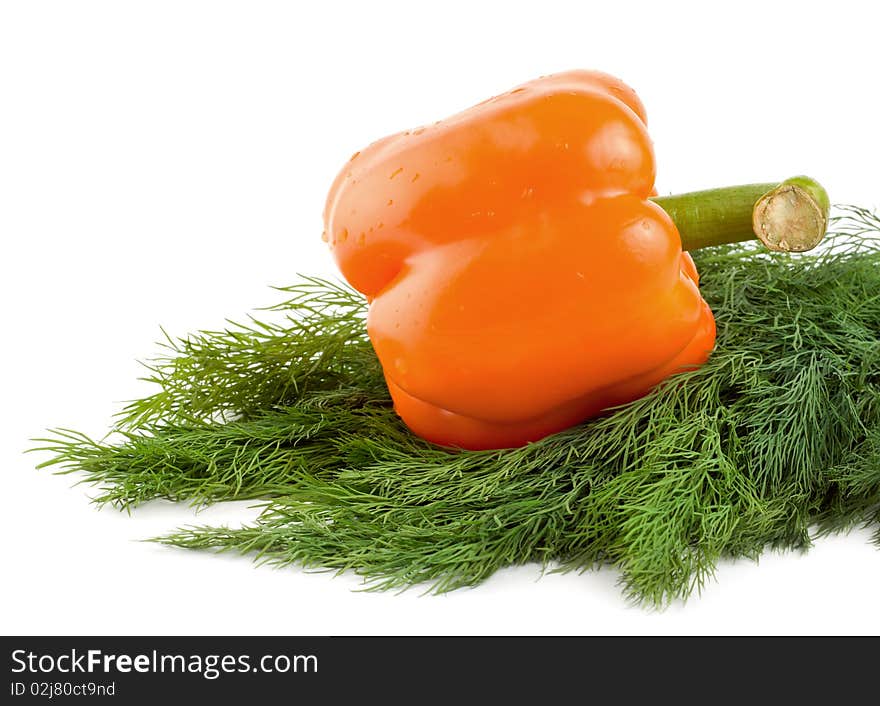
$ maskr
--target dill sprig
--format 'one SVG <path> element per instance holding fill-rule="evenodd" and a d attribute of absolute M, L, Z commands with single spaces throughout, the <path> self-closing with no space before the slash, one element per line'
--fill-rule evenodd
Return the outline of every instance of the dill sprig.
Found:
<path fill-rule="evenodd" d="M 628 597 L 657 607 L 700 591 L 722 557 L 758 557 L 766 548 L 808 548 L 815 534 L 880 524 L 880 218 L 862 208 L 840 207 L 828 245 L 816 253 L 794 256 L 769 253 L 747 243 L 695 252 L 703 294 L 715 313 L 718 329 L 717 349 L 703 368 L 671 378 L 647 396 L 587 423 L 516 450 L 457 453 L 431 446 L 408 433 L 394 413 L 364 327 L 366 307 L 361 297 L 343 285 L 310 278 L 284 290 L 286 301 L 246 323 L 165 342 L 165 355 L 148 366 L 159 391 L 124 408 L 109 441 L 95 441 L 73 431 L 58 430 L 40 446 L 53 454 L 45 463 L 100 487 L 96 501 L 127 509 L 155 497 L 201 504 L 233 499 L 262 498 L 268 502 L 255 523 L 238 528 L 199 526 L 183 528 L 158 540 L 176 546 L 251 553 L 263 562 L 360 573 L 371 588 L 399 588 L 425 583 L 436 592 L 477 584 L 504 566 L 533 562 L 561 571 L 616 566 Z"/>

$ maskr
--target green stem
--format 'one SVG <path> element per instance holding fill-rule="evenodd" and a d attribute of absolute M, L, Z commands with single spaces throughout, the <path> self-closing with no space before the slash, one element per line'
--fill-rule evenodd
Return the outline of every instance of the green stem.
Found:
<path fill-rule="evenodd" d="M 678 228 L 684 250 L 694 250 L 704 247 L 759 238 L 769 249 L 784 252 L 799 252 L 812 249 L 820 242 L 826 231 L 830 206 L 828 195 L 819 183 L 809 177 L 797 176 L 783 182 L 751 184 L 720 188 L 669 196 L 659 196 L 651 199 L 668 213 Z"/>

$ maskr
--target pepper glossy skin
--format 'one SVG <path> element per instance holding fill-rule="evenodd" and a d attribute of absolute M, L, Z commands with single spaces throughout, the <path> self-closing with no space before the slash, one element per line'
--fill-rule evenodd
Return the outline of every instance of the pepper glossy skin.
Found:
<path fill-rule="evenodd" d="M 352 157 L 333 183 L 325 209 L 325 234 L 342 274 L 369 299 L 368 333 L 381 363 L 397 413 L 414 433 L 437 444 L 468 449 L 504 448 L 525 444 L 599 414 L 603 409 L 638 398 L 672 373 L 704 363 L 715 343 L 714 317 L 698 291 L 696 270 L 668 214 L 647 199 L 654 190 L 655 162 L 642 104 L 632 90 L 614 77 L 594 72 L 574 71 L 537 79 L 430 126 L 386 137 Z"/>

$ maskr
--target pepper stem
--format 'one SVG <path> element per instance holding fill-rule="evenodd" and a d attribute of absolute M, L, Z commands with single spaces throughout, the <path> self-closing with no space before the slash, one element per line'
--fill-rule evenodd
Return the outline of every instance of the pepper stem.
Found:
<path fill-rule="evenodd" d="M 709 246 L 759 239 L 771 250 L 781 252 L 800 252 L 812 249 L 821 241 L 827 229 L 830 203 L 827 193 L 819 183 L 809 177 L 797 176 L 778 183 L 761 183 L 719 188 L 676 195 L 652 197 L 653 201 L 663 208 L 675 223 L 680 233 L 683 249 L 689 251 Z"/>

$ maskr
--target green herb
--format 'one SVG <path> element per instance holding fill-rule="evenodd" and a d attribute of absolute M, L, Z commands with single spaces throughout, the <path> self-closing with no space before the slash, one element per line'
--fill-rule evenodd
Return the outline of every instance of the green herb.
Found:
<path fill-rule="evenodd" d="M 880 522 L 880 218 L 862 209 L 845 206 L 832 224 L 831 244 L 817 255 L 775 255 L 750 244 L 710 248 L 696 253 L 703 293 L 718 319 L 718 346 L 705 367 L 669 379 L 648 396 L 596 420 L 520 449 L 486 452 L 453 452 L 430 446 L 405 431 L 392 410 L 379 367 L 364 330 L 365 303 L 346 287 L 311 278 L 283 290 L 289 300 L 247 323 L 166 342 L 166 355 L 149 366 L 160 391 L 125 408 L 109 441 L 94 441 L 74 431 L 58 430 L 43 443 L 62 472 L 77 472 L 100 489 L 96 502 L 127 508 L 157 497 L 200 504 L 240 498 L 267 498 L 263 513 L 251 527 L 186 527 L 157 541 L 187 547 L 252 552 L 264 562 L 361 573 L 373 588 L 395 588 L 424 583 L 437 592 L 479 583 L 501 567 L 535 561 L 562 571 L 616 566 L 628 597 L 657 607 L 700 590 L 721 557 L 756 557 L 767 548 L 806 548 L 815 534 Z"/>

